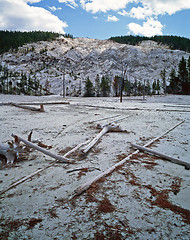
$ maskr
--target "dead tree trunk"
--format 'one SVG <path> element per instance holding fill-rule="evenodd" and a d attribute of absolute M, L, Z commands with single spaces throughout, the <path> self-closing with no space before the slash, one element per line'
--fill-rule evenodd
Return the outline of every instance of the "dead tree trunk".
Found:
<path fill-rule="evenodd" d="M 83 149 L 83 153 L 86 153 L 84 154 L 88 153 L 89 150 L 97 143 L 100 138 L 108 132 L 111 131 L 117 130 L 121 130 L 118 125 L 117 127 L 115 124 L 106 124 L 108 125 L 104 125 L 104 126 L 100 133 L 87 145 L 85 149 Z"/>
<path fill-rule="evenodd" d="M 59 161 L 66 163 L 73 163 L 70 160 L 63 156 L 63 157 L 52 153 L 32 143 L 24 139 L 13 134 L 12 133 L 12 137 L 15 137 L 13 138 L 17 137 L 19 141 L 21 141 L 26 144 L 26 145 L 39 151 Z"/>
<path fill-rule="evenodd" d="M 189 170 L 190 168 L 190 163 L 188 163 L 184 161 L 177 159 L 171 157 L 166 155 L 152 150 L 148 148 L 144 147 L 134 144 L 131 143 L 131 146 L 145 152 L 152 154 L 167 160 L 174 163 L 185 166 L 185 168 Z"/>
<path fill-rule="evenodd" d="M 11 105 L 16 107 L 29 110 L 33 111 L 44 112 L 44 108 L 42 103 L 40 106 L 40 108 L 38 108 L 27 106 L 22 105 L 13 103 L 11 103 Z"/>
<path fill-rule="evenodd" d="M 99 180 L 103 177 L 104 177 L 113 172 L 117 167 L 121 166 L 127 161 L 134 155 L 140 152 L 138 151 L 140 150 L 136 150 L 136 151 L 129 155 L 125 158 L 111 167 L 105 171 L 96 176 L 96 177 L 85 183 L 76 189 L 74 193 L 74 196 L 82 194 L 85 191 L 90 188 L 92 184 L 93 184 Z M 162 137 L 170 132 L 177 127 L 183 123 L 184 123 L 185 120 L 182 121 L 161 135 L 153 139 L 143 146 L 144 147 L 150 146 L 152 144 Z"/>

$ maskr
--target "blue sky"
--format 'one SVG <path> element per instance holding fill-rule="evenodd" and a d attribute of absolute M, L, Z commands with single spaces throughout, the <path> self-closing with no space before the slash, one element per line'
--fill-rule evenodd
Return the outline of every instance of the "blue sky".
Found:
<path fill-rule="evenodd" d="M 85 37 L 101 39 L 107 39 L 112 36 L 129 35 L 128 34 L 145 36 L 164 35 L 173 35 L 190 38 L 190 0 L 0 0 L 0 30 L 7 30 L 30 31 L 36 30 L 51 31 L 62 33 L 69 33 L 76 37 Z"/>

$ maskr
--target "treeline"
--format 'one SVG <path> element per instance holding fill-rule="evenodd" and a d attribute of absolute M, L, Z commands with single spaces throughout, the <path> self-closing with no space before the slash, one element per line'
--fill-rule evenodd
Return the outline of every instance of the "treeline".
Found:
<path fill-rule="evenodd" d="M 50 94 L 50 88 L 51 88 L 50 84 L 48 80 L 46 80 L 45 85 L 43 88 L 42 85 L 41 86 L 39 79 L 37 79 L 36 75 L 27 74 L 18 72 L 14 72 L 14 73 L 11 71 L 5 66 L 0 65 L 0 93 L 7 94 L 13 94 L 18 95 L 22 94 L 27 95 L 46 95 Z"/>
<path fill-rule="evenodd" d="M 27 43 L 31 43 L 40 41 L 44 41 L 53 40 L 59 36 L 61 35 L 58 33 L 51 32 L 37 31 L 26 32 L 14 31 L 0 31 L 0 54 L 1 54 L 10 50 L 11 49 L 17 49 Z M 74 37 L 70 34 L 65 34 L 64 37 L 72 38 Z"/>
<path fill-rule="evenodd" d="M 190 55 L 189 57 L 186 61 L 184 57 L 181 58 L 181 59 L 178 66 L 178 70 L 173 68 L 170 73 L 170 77 L 169 82 L 170 82 L 169 86 L 167 90 L 168 93 L 176 94 L 180 94 L 189 95 L 190 93 Z"/>
<path fill-rule="evenodd" d="M 159 43 L 166 44 L 172 49 L 174 50 L 179 49 L 177 50 L 182 50 L 188 52 L 190 52 L 190 39 L 182 37 L 174 36 L 156 36 L 152 37 L 136 36 L 128 35 L 130 36 L 120 36 L 112 37 L 109 39 L 119 43 L 125 44 L 136 45 L 141 42 L 145 40 L 152 40 Z"/>
<path fill-rule="evenodd" d="M 162 91 L 163 93 L 162 88 L 164 87 L 162 83 L 158 78 L 157 82 L 156 80 L 151 84 L 150 85 L 150 81 L 141 82 L 136 80 L 132 82 L 125 78 L 123 82 L 123 78 L 119 76 L 115 76 L 114 79 L 111 79 L 107 76 L 102 75 L 101 79 L 99 75 L 97 75 L 94 84 L 93 83 L 88 76 L 86 80 L 85 81 L 85 88 L 84 97 L 105 97 L 110 96 L 110 92 L 111 93 L 116 97 L 120 97 L 121 87 L 124 96 L 138 96 L 149 95 L 158 94 Z"/>

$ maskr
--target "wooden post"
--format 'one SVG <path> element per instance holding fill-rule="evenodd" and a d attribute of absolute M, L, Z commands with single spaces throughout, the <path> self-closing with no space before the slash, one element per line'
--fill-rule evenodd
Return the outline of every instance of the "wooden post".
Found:
<path fill-rule="evenodd" d="M 189 170 L 190 168 L 190 163 L 188 163 L 184 161 L 174 158 L 171 157 L 161 153 L 155 151 L 145 147 L 141 146 L 131 143 L 131 146 L 145 152 L 152 154 L 167 160 L 174 163 L 185 166 L 185 169 Z"/>

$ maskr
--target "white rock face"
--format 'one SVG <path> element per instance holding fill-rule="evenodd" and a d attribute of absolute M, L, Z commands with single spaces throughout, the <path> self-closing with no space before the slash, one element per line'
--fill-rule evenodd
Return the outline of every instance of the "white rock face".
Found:
<path fill-rule="evenodd" d="M 79 38 L 71 39 L 62 37 L 50 42 L 41 42 L 29 44 L 19 48 L 17 52 L 6 53 L 1 55 L 0 59 L 1 65 L 5 65 L 13 72 L 22 72 L 26 73 L 32 77 L 36 76 L 40 81 L 43 86 L 48 79 L 50 81 L 52 93 L 58 94 L 62 93 L 63 74 L 65 77 L 65 81 L 66 93 L 73 96 L 81 87 L 83 95 L 84 89 L 86 77 L 89 77 L 93 84 L 98 73 L 100 77 L 107 75 L 112 83 L 115 75 L 122 76 L 122 66 L 127 72 L 126 77 L 131 81 L 135 80 L 144 82 L 144 81 L 149 80 L 151 84 L 154 80 L 161 79 L 160 74 L 161 70 L 166 69 L 168 78 L 172 68 L 178 69 L 179 62 L 183 56 L 187 59 L 189 54 L 183 51 L 175 50 L 170 50 L 167 46 L 161 45 L 152 41 L 143 41 L 140 45 L 136 46 L 121 44 L 108 40 L 102 40 L 83 38 Z"/>

